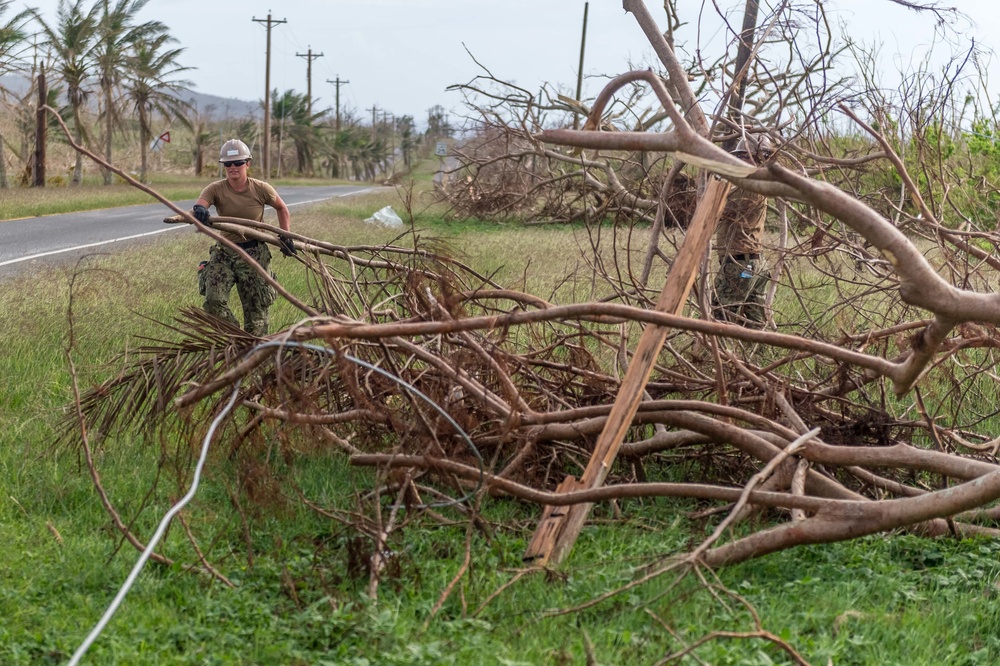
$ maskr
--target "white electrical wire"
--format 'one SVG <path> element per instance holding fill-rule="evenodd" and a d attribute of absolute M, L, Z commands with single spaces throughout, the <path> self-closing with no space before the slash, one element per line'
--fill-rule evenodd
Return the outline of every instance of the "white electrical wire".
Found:
<path fill-rule="evenodd" d="M 73 655 L 67 666 L 77 666 L 86 652 L 103 630 L 123 600 L 151 555 L 155 547 L 165 532 L 171 520 L 194 496 L 200 481 L 200 476 L 206 460 L 210 442 L 218 425 L 232 408 L 238 395 L 239 383 L 234 386 L 233 393 L 228 403 L 211 424 L 204 440 L 189 491 L 167 512 L 119 591 L 99 621 Z"/>
<path fill-rule="evenodd" d="M 218 426 L 234 406 L 239 393 L 240 381 L 234 385 L 232 396 L 224 408 L 212 421 L 204 439 L 190 489 L 164 516 L 157 529 L 118 592 L 98 622 L 71 657 L 68 666 L 78 666 L 83 656 L 100 635 L 122 602 L 142 570 L 171 521 L 194 496 L 199 485 L 202 471 L 207 458 L 210 443 Z M 484 477 L 483 461 L 477 448 L 468 435 L 449 414 L 429 397 L 411 384 L 377 366 L 347 354 L 338 354 L 344 359 L 371 370 L 407 388 L 435 409 L 466 441 L 479 464 L 480 476 L 476 488 L 464 497 L 450 502 L 430 504 L 425 506 L 446 506 L 467 501 L 481 488 Z M 303 348 L 327 354 L 338 355 L 335 350 L 317 345 L 285 341 L 270 341 L 254 346 L 246 355 L 267 347 L 292 347 Z"/>

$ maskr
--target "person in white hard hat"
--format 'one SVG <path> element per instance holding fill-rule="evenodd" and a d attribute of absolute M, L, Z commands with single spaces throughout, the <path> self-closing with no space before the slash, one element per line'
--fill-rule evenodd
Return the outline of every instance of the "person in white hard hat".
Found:
<path fill-rule="evenodd" d="M 766 198 L 762 195 L 733 187 L 717 228 L 716 244 L 720 265 L 716 278 L 712 304 L 715 317 L 754 328 L 761 328 L 765 322 L 764 295 L 770 275 L 763 263 L 762 242 L 767 212 Z M 771 158 L 773 152 L 769 138 L 762 135 L 758 137 L 743 136 L 732 150 L 733 155 L 753 165 L 759 165 Z"/>
<path fill-rule="evenodd" d="M 239 325 L 228 303 L 232 287 L 236 286 L 243 310 L 244 330 L 256 336 L 265 336 L 268 332 L 268 311 L 276 296 L 275 290 L 256 269 L 247 264 L 237 253 L 218 242 L 211 248 L 209 260 L 199 272 L 199 287 L 205 297 L 204 308 L 210 314 Z M 231 139 L 222 145 L 219 161 L 225 169 L 226 178 L 212 183 L 203 190 L 193 208 L 192 214 L 202 223 L 211 226 L 211 217 L 207 208 L 214 205 L 219 215 L 263 222 L 265 205 L 276 210 L 279 226 L 284 231 L 290 231 L 290 214 L 287 206 L 271 185 L 263 181 L 248 177 L 248 169 L 253 156 L 247 145 L 238 139 Z M 222 231 L 222 235 L 242 248 L 268 274 L 271 252 L 267 244 L 234 232 Z M 298 253 L 291 239 L 279 235 L 282 241 L 281 251 L 286 257 Z"/>

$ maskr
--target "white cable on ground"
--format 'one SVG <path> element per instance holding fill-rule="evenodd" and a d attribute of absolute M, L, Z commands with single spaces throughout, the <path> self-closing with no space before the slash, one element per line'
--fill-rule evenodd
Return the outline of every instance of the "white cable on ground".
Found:
<path fill-rule="evenodd" d="M 238 396 L 240 382 L 235 383 L 232 395 L 224 408 L 212 421 L 204 439 L 190 489 L 165 515 L 120 589 L 103 615 L 70 659 L 67 666 L 78 666 L 83 656 L 100 635 L 126 596 L 172 520 L 196 493 L 211 441 L 217 428 L 233 407 Z M 339 355 L 346 360 L 371 370 L 405 387 L 433 407 L 466 441 L 479 464 L 480 478 L 476 488 L 464 497 L 448 502 L 425 505 L 431 507 L 449 506 L 467 501 L 481 488 L 484 478 L 483 460 L 479 451 L 468 435 L 448 413 L 428 396 L 409 383 L 379 367 L 347 354 L 340 354 L 332 349 L 315 345 L 286 341 L 270 341 L 254 346 L 246 355 L 267 347 L 297 347 L 333 355 Z"/>
<path fill-rule="evenodd" d="M 211 424 L 204 440 L 193 478 L 191 487 L 187 493 L 167 512 L 119 591 L 97 624 L 76 651 L 70 660 L 68 666 L 77 666 L 84 655 L 106 626 L 130 589 L 173 518 L 194 496 L 200 481 L 200 476 L 206 460 L 210 442 L 218 425 L 232 408 L 238 395 L 239 383 L 234 386 L 233 393 L 228 403 Z"/>

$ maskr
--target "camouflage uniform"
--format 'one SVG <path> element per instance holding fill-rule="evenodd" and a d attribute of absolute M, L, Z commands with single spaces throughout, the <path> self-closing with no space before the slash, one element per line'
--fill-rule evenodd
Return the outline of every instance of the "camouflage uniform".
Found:
<path fill-rule="evenodd" d="M 728 258 L 721 263 L 715 282 L 715 292 L 713 300 L 713 317 L 753 328 L 762 328 L 766 318 L 764 306 L 765 294 L 770 275 L 759 256 L 739 255 L 739 258 Z"/>
<path fill-rule="evenodd" d="M 242 306 L 245 331 L 253 335 L 260 336 L 267 335 L 269 324 L 268 316 L 269 308 L 276 298 L 276 291 L 260 274 L 233 251 L 217 243 L 211 248 L 210 259 L 201 272 L 199 281 L 204 287 L 204 308 L 208 313 L 240 326 L 228 304 L 229 296 L 235 284 Z M 268 274 L 271 255 L 267 243 L 250 242 L 243 248 Z"/>
<path fill-rule="evenodd" d="M 717 230 L 716 245 L 720 261 L 712 302 L 714 317 L 755 328 L 761 328 L 765 322 L 764 299 L 767 283 L 771 277 L 761 258 L 762 247 L 761 242 L 767 210 L 765 196 L 735 188 L 729 197 Z"/>
<path fill-rule="evenodd" d="M 211 248 L 209 260 L 199 274 L 199 289 L 205 297 L 204 309 L 212 315 L 239 325 L 228 303 L 232 287 L 236 286 L 243 310 L 244 330 L 253 335 L 263 336 L 268 334 L 268 310 L 276 298 L 276 291 L 259 272 L 248 264 L 233 251 L 221 244 L 216 244 Z M 224 180 L 217 181 L 205 188 L 199 198 L 215 206 L 219 215 L 262 221 L 265 205 L 274 205 L 278 195 L 273 187 L 265 182 L 250 178 L 246 191 L 237 192 Z M 273 276 L 269 269 L 271 254 L 267 244 L 253 240 L 232 232 L 223 232 L 224 236 L 240 246 L 268 274 Z"/>

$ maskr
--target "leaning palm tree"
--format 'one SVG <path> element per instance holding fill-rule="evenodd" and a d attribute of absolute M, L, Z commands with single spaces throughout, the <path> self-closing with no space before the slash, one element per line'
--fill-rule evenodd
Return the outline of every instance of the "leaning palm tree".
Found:
<path fill-rule="evenodd" d="M 0 76 L 12 69 L 12 63 L 16 60 L 18 49 L 25 41 L 24 25 L 31 14 L 31 10 L 23 10 L 5 23 L 0 22 Z M 7 189 L 9 185 L 6 168 L 6 158 L 4 154 L 4 138 L 0 131 L 0 189 Z M 0 0 L 0 20 L 6 13 L 12 0 Z"/>
<path fill-rule="evenodd" d="M 168 26 L 158 21 L 137 22 L 137 13 L 145 7 L 149 0 L 96 0 L 93 10 L 97 18 L 98 39 L 94 54 L 101 92 L 103 110 L 105 161 L 112 164 L 112 144 L 115 125 L 121 120 L 115 100 L 115 93 L 126 70 L 130 52 L 134 45 L 153 40 L 168 33 Z M 104 185 L 110 185 L 112 181 L 112 172 L 103 170 Z"/>
<path fill-rule="evenodd" d="M 191 125 L 187 117 L 193 108 L 179 96 L 191 83 L 174 77 L 192 68 L 181 66 L 177 61 L 184 48 L 168 48 L 168 44 L 177 41 L 164 32 L 151 40 L 142 40 L 133 45 L 125 62 L 126 66 L 123 84 L 125 97 L 136 112 L 139 124 L 141 156 L 140 181 L 146 182 L 148 167 L 148 146 L 152 137 L 152 119 L 157 112 L 169 119 L 176 119 L 190 129 Z"/>
<path fill-rule="evenodd" d="M 71 1 L 60 0 L 55 25 L 49 25 L 36 10 L 32 10 L 34 16 L 41 26 L 47 47 L 55 61 L 55 70 L 65 84 L 67 98 L 72 109 L 75 142 L 84 145 L 87 131 L 81 116 L 90 92 L 86 85 L 93 66 L 93 51 L 96 34 L 96 23 L 93 10 L 84 10 L 84 0 Z M 71 185 L 82 184 L 82 153 L 77 154 Z"/>
<path fill-rule="evenodd" d="M 365 179 L 368 175 L 367 155 L 371 140 L 370 132 L 359 126 L 350 126 L 341 130 L 337 138 L 337 143 L 350 166 L 354 179 L 360 181 Z"/>
<path fill-rule="evenodd" d="M 272 120 L 271 131 L 279 143 L 279 159 L 280 157 L 282 139 L 289 138 L 293 141 L 299 173 L 303 175 L 311 175 L 313 171 L 313 156 L 321 142 L 321 134 L 317 122 L 326 112 L 311 113 L 308 97 L 290 90 L 279 96 L 276 90 L 271 95 Z"/>

